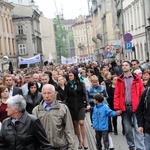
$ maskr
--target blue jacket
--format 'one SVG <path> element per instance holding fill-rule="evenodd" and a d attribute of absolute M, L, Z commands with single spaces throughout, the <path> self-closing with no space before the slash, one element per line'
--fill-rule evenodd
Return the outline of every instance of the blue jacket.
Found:
<path fill-rule="evenodd" d="M 101 103 L 99 104 L 94 106 L 92 117 L 93 126 L 95 130 L 100 131 L 104 131 L 108 130 L 108 121 L 109 115 L 110 117 L 115 116 L 117 115 L 115 111 L 111 110 L 106 103 Z"/>
<path fill-rule="evenodd" d="M 106 101 L 108 97 L 108 95 L 104 86 L 100 85 L 99 85 L 96 87 L 90 86 L 87 91 L 88 93 L 89 102 L 94 102 L 94 101 L 93 97 L 97 94 L 99 93 L 100 94 L 105 98 Z"/>

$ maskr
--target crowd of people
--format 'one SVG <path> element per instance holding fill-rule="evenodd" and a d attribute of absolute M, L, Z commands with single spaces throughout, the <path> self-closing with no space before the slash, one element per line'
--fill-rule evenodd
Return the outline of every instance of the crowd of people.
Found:
<path fill-rule="evenodd" d="M 75 134 L 79 142 L 78 149 L 89 149 L 87 141 L 85 125 L 85 120 L 86 112 L 90 112 L 91 126 L 95 131 L 96 143 L 97 149 L 102 150 L 102 146 L 106 150 L 114 150 L 113 140 L 111 137 L 110 132 L 114 132 L 114 135 L 118 136 L 118 128 L 117 115 L 121 116 L 122 122 L 122 134 L 125 135 L 129 150 L 150 150 L 149 141 L 150 143 L 150 97 L 150 70 L 141 67 L 139 61 L 135 59 L 131 61 L 126 61 L 117 60 L 107 63 L 101 64 L 95 61 L 92 62 L 73 65 L 49 65 L 41 67 L 27 68 L 14 70 L 13 72 L 5 71 L 1 74 L 0 81 L 0 120 L 1 124 L 0 141 L 0 150 L 10 150 L 14 149 L 19 150 L 48 150 L 52 149 L 57 150 L 75 150 Z M 100 141 L 103 137 L 104 144 Z"/>

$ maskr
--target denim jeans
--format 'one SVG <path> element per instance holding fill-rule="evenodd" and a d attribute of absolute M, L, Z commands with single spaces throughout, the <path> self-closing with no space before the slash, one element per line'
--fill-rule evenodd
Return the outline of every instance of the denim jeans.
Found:
<path fill-rule="evenodd" d="M 146 150 L 150 150 L 150 134 L 145 133 L 145 138 L 144 142 L 145 144 Z"/>
<path fill-rule="evenodd" d="M 136 149 L 137 150 L 144 150 L 144 136 L 138 133 L 138 127 L 137 123 L 136 114 L 132 112 L 132 106 L 126 106 L 126 111 L 122 113 L 123 120 L 125 132 L 125 134 L 128 146 L 129 146 L 129 149 L 131 149 L 135 147 Z M 132 128 L 134 128 L 134 135 L 133 137 L 133 132 Z"/>

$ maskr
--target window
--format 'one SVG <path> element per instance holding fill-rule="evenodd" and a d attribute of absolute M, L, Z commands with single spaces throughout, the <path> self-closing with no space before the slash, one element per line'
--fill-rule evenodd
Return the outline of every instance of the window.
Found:
<path fill-rule="evenodd" d="M 19 35 L 23 34 L 23 26 L 18 26 L 18 33 Z"/>
<path fill-rule="evenodd" d="M 18 44 L 19 55 L 23 55 L 26 54 L 26 45 L 24 44 Z"/>

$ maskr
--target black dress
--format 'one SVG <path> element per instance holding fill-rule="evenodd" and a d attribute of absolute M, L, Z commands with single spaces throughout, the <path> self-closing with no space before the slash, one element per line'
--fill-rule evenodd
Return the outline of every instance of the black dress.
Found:
<path fill-rule="evenodd" d="M 75 91 L 72 87 L 71 89 L 71 85 L 70 82 L 68 82 L 67 87 L 67 98 L 66 102 L 71 114 L 73 120 L 79 120 L 78 117 L 79 117 L 78 115 L 79 111 L 87 105 L 87 95 L 84 83 L 77 81 L 75 85 L 76 86 L 76 90 Z"/>

